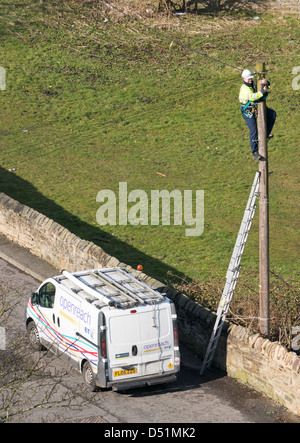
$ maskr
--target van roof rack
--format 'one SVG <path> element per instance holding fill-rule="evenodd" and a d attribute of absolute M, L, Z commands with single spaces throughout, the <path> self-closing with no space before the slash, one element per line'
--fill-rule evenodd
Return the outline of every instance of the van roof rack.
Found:
<path fill-rule="evenodd" d="M 62 276 L 58 277 L 60 283 L 63 283 L 64 278 L 76 285 L 76 288 L 70 287 L 76 293 L 82 291 L 87 295 L 81 294 L 79 296 L 84 296 L 87 301 L 99 307 L 99 302 L 103 305 L 113 306 L 120 309 L 124 309 L 136 306 L 140 304 L 155 304 L 165 299 L 164 295 L 153 289 L 145 283 L 140 281 L 131 274 L 122 268 L 117 267 L 113 268 L 90 270 L 71 273 L 66 270 L 62 271 Z"/>

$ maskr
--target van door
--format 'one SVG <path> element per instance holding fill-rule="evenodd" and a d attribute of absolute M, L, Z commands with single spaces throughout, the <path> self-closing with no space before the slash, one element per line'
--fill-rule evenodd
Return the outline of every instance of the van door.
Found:
<path fill-rule="evenodd" d="M 108 332 L 107 330 L 109 369 L 109 380 L 118 380 L 126 378 L 131 378 L 135 376 L 142 375 L 142 351 L 140 331 L 140 320 L 137 307 L 129 311 L 116 312 L 108 320 Z"/>
<path fill-rule="evenodd" d="M 50 282 L 46 282 L 45 284 L 41 286 L 38 292 L 37 303 L 38 301 L 37 310 L 38 320 L 37 324 L 39 331 L 41 342 L 47 346 L 53 345 L 56 340 L 56 330 L 58 325 L 59 319 L 55 315 L 54 305 L 55 303 L 56 289 L 54 284 Z"/>
<path fill-rule="evenodd" d="M 69 296 L 62 291 L 60 291 L 57 303 L 57 321 L 59 329 L 59 341 L 58 345 L 60 354 L 63 354 L 64 358 L 72 360 L 76 367 L 80 367 L 81 358 L 80 357 L 80 338 L 76 334 L 81 331 L 80 326 L 81 301 Z"/>
<path fill-rule="evenodd" d="M 142 363 L 143 361 L 143 375 L 147 376 L 157 374 L 161 374 L 174 370 L 174 357 L 173 353 L 174 347 L 174 340 L 171 314 L 169 303 L 165 303 L 148 307 L 140 313 L 141 333 Z"/>

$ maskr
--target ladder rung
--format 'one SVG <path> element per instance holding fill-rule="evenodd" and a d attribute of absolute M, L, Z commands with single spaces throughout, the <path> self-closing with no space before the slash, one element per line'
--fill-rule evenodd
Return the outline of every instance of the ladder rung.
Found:
<path fill-rule="evenodd" d="M 129 278 L 127 279 L 125 279 L 118 281 L 119 284 L 132 283 L 134 282 L 134 280 Z"/>
<path fill-rule="evenodd" d="M 93 285 L 95 288 L 102 287 L 106 285 L 103 283 L 97 283 Z"/>

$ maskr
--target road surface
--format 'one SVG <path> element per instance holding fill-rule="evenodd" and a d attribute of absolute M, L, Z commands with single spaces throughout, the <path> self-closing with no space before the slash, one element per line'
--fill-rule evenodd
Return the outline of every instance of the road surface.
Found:
<path fill-rule="evenodd" d="M 177 429 L 161 427 L 160 431 L 150 426 L 158 423 L 184 425 L 185 432 L 192 433 L 195 426 L 200 423 L 253 423 L 300 422 L 299 418 L 290 413 L 283 407 L 240 384 L 222 373 L 215 371 L 206 376 L 201 376 L 190 364 L 189 353 L 183 352 L 183 364 L 177 381 L 172 384 L 138 389 L 117 393 L 110 390 L 93 393 L 87 392 L 83 383 L 82 376 L 63 361 L 49 353 L 32 352 L 25 337 L 24 310 L 31 293 L 41 284 L 30 276 L 0 258 L 0 294 L 2 298 L 7 294 L 13 295 L 13 299 L 18 302 L 5 326 L 6 338 L 6 346 L 5 355 L 21 355 L 27 368 L 35 368 L 30 377 L 21 380 L 12 404 L 5 407 L 11 414 L 17 410 L 18 414 L 11 416 L 11 421 L 32 422 L 92 422 L 103 423 L 101 428 L 112 434 L 118 430 L 111 425 L 126 424 L 125 430 L 134 424 L 143 423 L 148 424 L 147 432 L 160 433 L 157 437 L 177 436 L 176 432 L 183 432 L 183 428 Z M 0 416 L 3 415 L 3 405 L 0 404 Z M 130 436 L 134 440 L 134 433 Z"/>

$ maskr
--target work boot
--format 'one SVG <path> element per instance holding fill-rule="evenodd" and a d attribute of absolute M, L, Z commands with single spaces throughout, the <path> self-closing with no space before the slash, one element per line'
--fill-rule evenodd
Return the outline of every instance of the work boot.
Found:
<path fill-rule="evenodd" d="M 259 151 L 255 151 L 253 154 L 253 159 L 256 160 L 261 160 L 264 158 L 257 152 Z"/>

